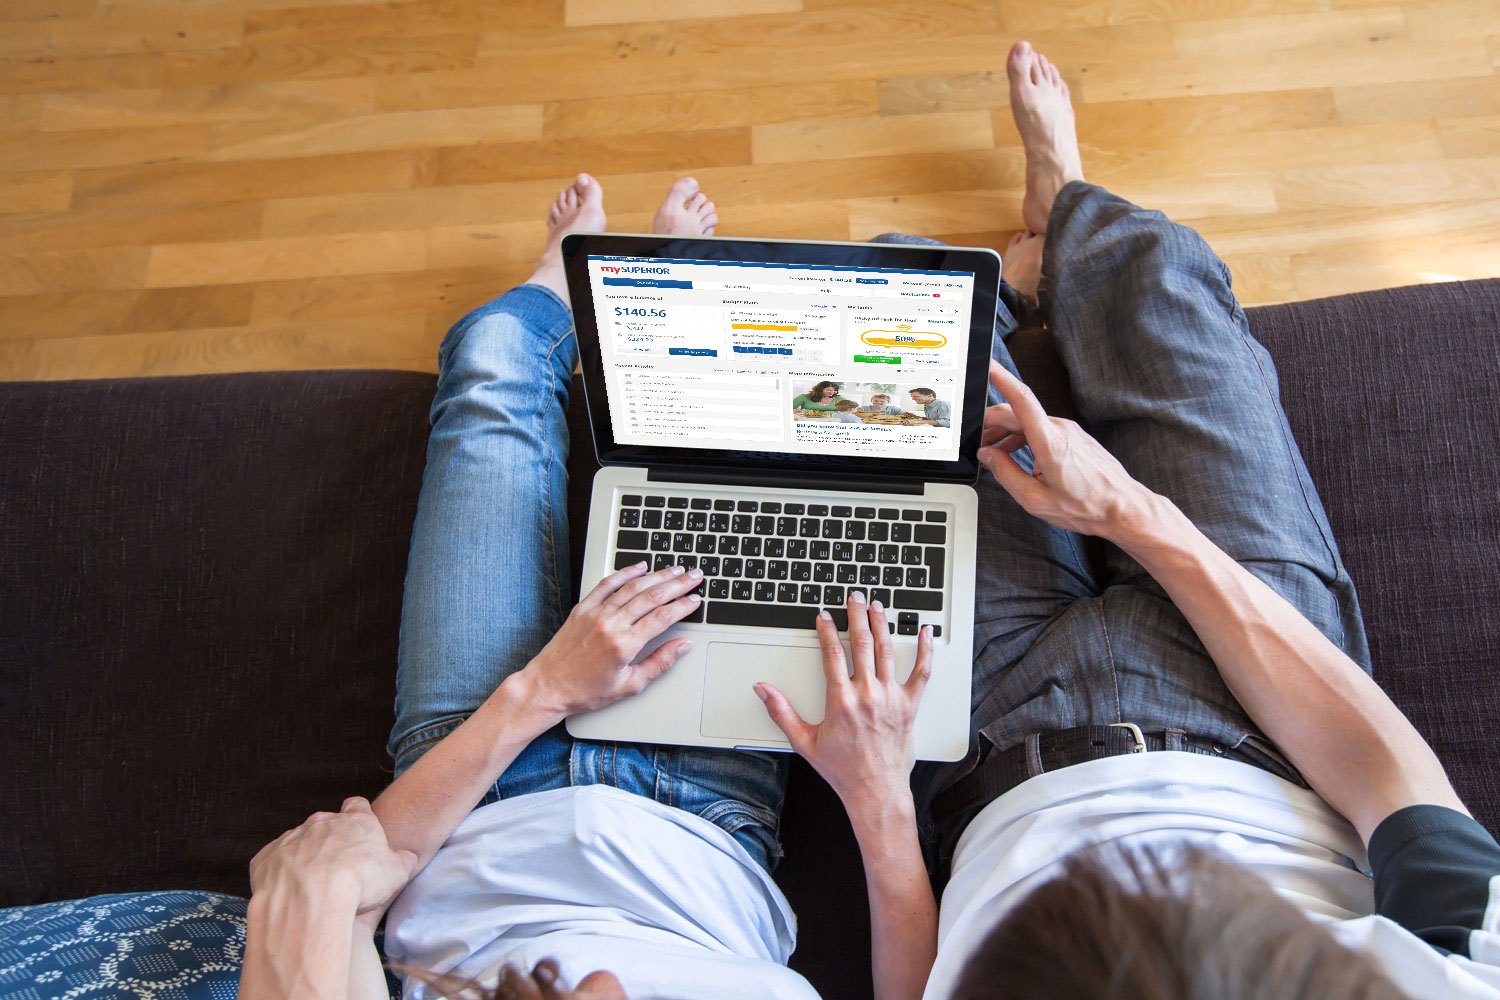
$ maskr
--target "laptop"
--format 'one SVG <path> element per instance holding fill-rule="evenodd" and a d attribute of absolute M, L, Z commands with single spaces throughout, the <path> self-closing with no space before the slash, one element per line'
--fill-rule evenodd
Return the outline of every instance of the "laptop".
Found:
<path fill-rule="evenodd" d="M 1001 262 L 994 250 L 970 248 L 588 233 L 567 235 L 563 251 L 579 344 L 588 414 L 600 470 L 593 479 L 582 578 L 585 593 L 612 571 L 645 560 L 655 568 L 678 564 L 703 570 L 701 607 L 642 651 L 679 636 L 692 639 L 692 649 L 640 695 L 567 720 L 569 733 L 584 739 L 785 751 L 790 747 L 751 688 L 759 680 L 774 683 L 810 723 L 823 717 L 825 686 L 814 622 L 820 609 L 830 610 L 847 645 L 847 594 L 857 588 L 886 607 L 900 677 L 911 671 L 920 626 L 934 626 L 933 672 L 916 721 L 915 748 L 920 760 L 957 760 L 968 751 L 977 511 L 977 462 Z"/>

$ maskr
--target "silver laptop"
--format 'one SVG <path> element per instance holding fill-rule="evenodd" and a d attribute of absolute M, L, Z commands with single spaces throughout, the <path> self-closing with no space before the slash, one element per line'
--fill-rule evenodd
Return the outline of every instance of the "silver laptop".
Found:
<path fill-rule="evenodd" d="M 916 724 L 916 751 L 923 760 L 957 760 L 968 750 L 977 505 L 977 459 L 1000 267 L 999 255 L 988 249 L 574 233 L 563 244 L 599 472 L 593 482 L 582 583 L 584 593 L 614 569 L 645 560 L 656 568 L 679 564 L 703 570 L 702 606 L 645 650 L 676 636 L 692 638 L 692 650 L 640 695 L 567 721 L 572 735 L 591 739 L 774 750 L 790 749 L 751 688 L 758 681 L 774 682 L 812 723 L 823 716 L 824 682 L 813 620 L 826 607 L 847 639 L 846 596 L 855 588 L 886 606 L 901 673 L 910 672 L 920 626 L 935 628 L 933 673 Z"/>

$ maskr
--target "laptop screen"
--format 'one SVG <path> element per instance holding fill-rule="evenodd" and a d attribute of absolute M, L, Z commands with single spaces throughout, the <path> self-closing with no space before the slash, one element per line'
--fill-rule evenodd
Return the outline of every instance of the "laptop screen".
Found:
<path fill-rule="evenodd" d="M 621 445 L 954 462 L 959 458 L 974 272 L 854 264 L 765 262 L 588 254 L 586 258 L 608 409 L 615 442 Z"/>

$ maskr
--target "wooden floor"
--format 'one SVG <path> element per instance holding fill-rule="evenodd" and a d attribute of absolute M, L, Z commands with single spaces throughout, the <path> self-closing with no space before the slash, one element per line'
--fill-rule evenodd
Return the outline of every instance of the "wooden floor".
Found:
<path fill-rule="evenodd" d="M 434 367 L 437 340 L 456 317 L 524 276 L 541 240 L 544 207 L 565 179 L 584 168 L 602 178 L 612 229 L 640 230 L 670 179 L 691 171 L 719 204 L 722 234 L 864 239 L 889 228 L 997 246 L 1019 225 L 1022 157 L 1007 105 L 1003 53 L 1022 36 L 1059 62 L 1074 91 L 1087 174 L 1121 194 L 1197 226 L 1229 263 L 1247 305 L 1399 284 L 1500 274 L 1500 0 L 1392 4 L 1342 0 L 405 0 L 381 3 L 291 0 L 0 0 L 0 378 L 57 378 L 319 367 Z"/>

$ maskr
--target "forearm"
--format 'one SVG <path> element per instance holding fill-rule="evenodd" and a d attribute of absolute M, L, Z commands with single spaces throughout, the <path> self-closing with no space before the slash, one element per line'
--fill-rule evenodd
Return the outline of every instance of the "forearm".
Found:
<path fill-rule="evenodd" d="M 1430 803 L 1463 809 L 1434 753 L 1406 718 L 1369 676 L 1287 601 L 1211 542 L 1169 501 L 1154 498 L 1145 513 L 1110 538 L 1155 578 L 1194 628 L 1231 691 L 1258 727 L 1292 760 L 1315 791 L 1352 822 L 1366 842 L 1378 822 L 1403 805 Z"/>
<path fill-rule="evenodd" d="M 473 715 L 423 755 L 374 801 L 372 808 L 381 823 L 392 850 L 410 850 L 418 856 L 415 871 L 420 871 L 509 765 L 530 742 L 560 720 L 560 716 L 538 709 L 525 672 L 509 676 Z"/>
<path fill-rule="evenodd" d="M 870 904 L 872 964 L 876 1000 L 913 1000 L 922 997 L 937 951 L 937 906 L 922 856 L 912 802 L 909 795 L 885 806 L 859 805 L 849 811 L 861 852 Z"/>
<path fill-rule="evenodd" d="M 291 881 L 262 887 L 253 894 L 247 910 L 247 939 L 238 995 L 241 1000 L 324 1000 L 348 996 L 353 934 L 359 891 L 308 882 Z"/>

